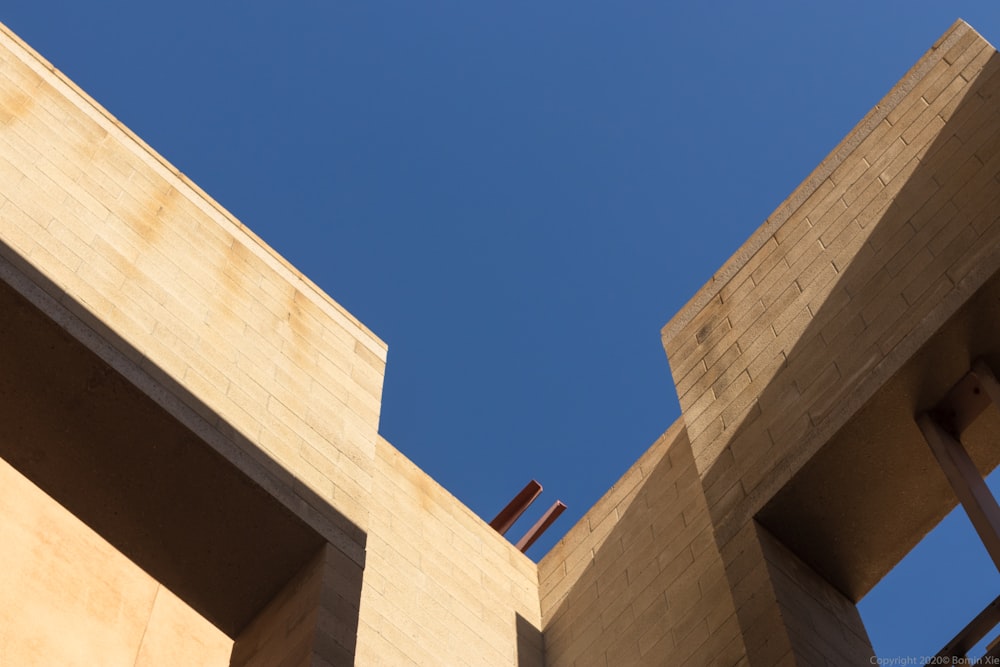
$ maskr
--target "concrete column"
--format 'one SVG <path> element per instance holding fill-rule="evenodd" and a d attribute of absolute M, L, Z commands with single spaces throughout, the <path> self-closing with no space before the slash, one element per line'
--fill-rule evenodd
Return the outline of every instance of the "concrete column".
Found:
<path fill-rule="evenodd" d="M 789 665 L 825 667 L 831 661 L 841 664 L 868 664 L 874 653 L 855 605 L 755 521 L 744 526 L 724 548 L 724 557 L 750 664 L 757 666 Z"/>
<path fill-rule="evenodd" d="M 333 546 L 326 544 L 316 555 L 272 600 L 236 638 L 230 663 L 234 667 L 287 667 L 296 666 L 327 667 L 354 664 L 362 574 L 363 569 Z"/>

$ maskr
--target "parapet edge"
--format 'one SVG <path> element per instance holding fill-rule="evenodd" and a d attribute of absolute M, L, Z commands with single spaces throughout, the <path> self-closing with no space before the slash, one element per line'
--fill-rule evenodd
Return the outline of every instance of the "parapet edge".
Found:
<path fill-rule="evenodd" d="M 234 235 L 244 237 L 248 248 L 292 283 L 304 287 L 303 293 L 334 320 L 351 326 L 360 334 L 358 338 L 370 352 L 384 362 L 387 357 L 388 345 L 359 320 L 240 221 L 230 212 L 137 135 L 68 77 L 12 31 L 8 26 L 0 22 L 0 41 L 7 42 L 10 51 L 16 54 L 27 65 L 42 75 L 54 76 L 63 89 L 61 94 L 93 119 L 127 138 L 132 149 L 139 157 L 163 173 L 166 178 L 174 180 L 180 188 L 191 193 L 191 201 L 218 222 L 230 227 Z"/>
<path fill-rule="evenodd" d="M 958 19 L 950 27 L 871 110 L 855 126 L 811 173 L 775 210 L 765 221 L 722 266 L 661 329 L 661 339 L 665 349 L 682 329 L 718 295 L 722 289 L 754 255 L 854 150 L 888 115 L 898 104 L 931 70 L 943 57 L 950 47 L 971 31 L 989 44 L 981 35 L 962 19 Z"/>

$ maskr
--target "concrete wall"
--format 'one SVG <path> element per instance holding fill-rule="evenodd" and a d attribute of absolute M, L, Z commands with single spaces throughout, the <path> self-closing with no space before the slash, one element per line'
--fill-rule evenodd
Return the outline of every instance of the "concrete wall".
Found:
<path fill-rule="evenodd" d="M 159 405 L 191 435 L 243 476 L 236 486 L 255 485 L 284 505 L 275 526 L 307 523 L 295 540 L 312 530 L 328 543 L 325 562 L 310 587 L 321 599 L 307 623 L 313 658 L 341 665 L 354 651 L 386 345 L 6 29 L 0 29 L 0 279 L 60 328 L 108 365 L 98 372 L 122 377 Z M 246 616 L 245 603 L 221 600 L 216 581 L 197 578 L 199 552 L 221 564 L 224 554 L 173 541 L 178 536 L 144 533 L 141 522 L 119 532 L 115 506 L 87 501 L 108 494 L 71 482 L 74 503 L 88 505 L 89 520 L 146 556 L 156 551 L 185 597 L 227 611 L 235 604 L 244 606 L 223 619 L 232 637 L 240 634 L 233 623 Z M 267 571 L 276 577 L 298 556 L 255 553 L 255 537 L 230 556 L 230 572 Z M 44 457 L 19 455 L 28 445 L 16 443 L 4 448 L 23 467 L 44 478 Z M 89 591 L 90 573 L 66 569 L 65 590 Z M 241 636 L 239 659 L 261 653 L 258 637 Z M 167 489 L 196 504 L 206 500 L 193 489 Z M 28 633 L 19 633 L 7 650 L 35 646 Z M 224 535 L 228 525 L 254 529 L 236 515 L 214 530 Z M 142 518 L 151 526 L 179 519 L 156 514 Z M 216 508 L 192 506 L 194 524 Z M 51 664 L 45 651 L 22 664 Z M 148 583 L 170 600 L 170 592 L 151 578 Z M 215 539 L 209 526 L 194 539 Z M 121 423 L 131 428 L 132 415 L 121 415 Z M 138 569 L 123 558 L 115 567 Z M 54 460 L 63 455 L 52 438 Z"/>
<path fill-rule="evenodd" d="M 386 349 L 384 344 L 14 36 L 0 30 L 0 273 L 6 283 L 127 379 L 328 541 L 243 627 L 234 628 L 232 664 L 367 664 L 542 665 L 536 566 L 376 434 Z M 72 589 L 86 573 L 67 568 L 65 586 Z M 139 569 L 123 557 L 108 567 Z M 154 578 L 143 583 L 170 595 Z M 33 664 L 47 661 L 45 648 Z"/>
<path fill-rule="evenodd" d="M 760 526 L 754 526 L 767 567 L 767 574 L 780 616 L 781 622 L 790 643 L 790 654 L 795 656 L 795 664 L 812 665 L 833 665 L 870 664 L 873 653 L 866 630 L 854 604 Z M 752 636 L 759 641 L 767 638 L 766 631 Z M 776 619 L 772 618 L 767 621 L 774 627 Z M 759 664 L 766 664 L 762 658 Z"/>
<path fill-rule="evenodd" d="M 108 360 L 138 383 L 145 381 L 150 394 L 176 382 L 185 390 L 172 396 L 194 415 L 178 415 L 259 480 L 277 462 L 324 502 L 277 487 L 289 504 L 308 503 L 320 515 L 333 505 L 343 518 L 330 535 L 359 562 L 363 562 L 363 532 L 366 526 L 386 349 L 384 344 L 107 113 L 9 32 L 0 32 L 0 256 L 26 263 L 51 282 L 52 297 L 85 322 L 123 359 Z"/>
<path fill-rule="evenodd" d="M 995 50 L 963 22 L 952 27 L 662 332 L 684 416 L 539 564 L 540 588 L 547 658 L 551 664 L 868 664 L 873 654 L 855 603 L 917 540 L 954 504 L 954 497 L 939 493 L 925 446 L 913 427 L 913 414 L 932 405 L 960 378 L 976 355 L 996 355 L 979 333 L 995 329 L 982 309 L 994 293 L 1000 262 L 1000 230 L 995 213 L 1000 165 L 1000 133 L 996 125 L 1000 62 Z M 781 531 L 779 538 L 758 521 L 761 517 Z M 988 471 L 996 461 L 980 456 Z"/>
<path fill-rule="evenodd" d="M 521 667 L 542 666 L 537 570 L 535 564 L 382 438 L 378 440 L 366 569 L 362 593 L 357 662 L 366 665 L 516 665 Z"/>
<path fill-rule="evenodd" d="M 538 564 L 547 666 L 626 665 L 735 664 L 744 654 L 742 637 L 683 422 L 679 422 L 669 429 L 588 513 Z"/>
<path fill-rule="evenodd" d="M 1000 230 L 993 224 L 1000 145 L 992 120 L 1000 66 L 994 49 L 965 24 L 957 23 L 770 218 L 758 232 L 664 329 L 664 343 L 712 512 L 719 518 L 742 506 L 739 523 L 780 487 L 971 294 L 995 268 L 998 259 L 992 254 Z"/>
<path fill-rule="evenodd" d="M 867 664 L 873 653 L 855 605 L 754 521 L 749 522 L 720 550 L 683 422 L 676 422 L 557 545 L 539 563 L 540 596 L 547 665 L 582 667 L 592 665 L 828 665 Z"/>
<path fill-rule="evenodd" d="M 954 339 L 946 356 L 950 381 L 923 366 L 903 392 L 897 390 L 880 420 L 912 442 L 896 446 L 891 437 L 869 443 L 862 472 L 844 437 L 835 447 L 828 446 L 904 368 L 1000 268 L 1000 227 L 994 223 L 1000 168 L 1000 137 L 995 124 L 1000 65 L 995 49 L 961 21 L 950 29 L 662 332 L 708 507 L 744 634 L 787 635 L 789 646 L 764 650 L 748 637 L 748 654 L 756 665 L 792 655 L 797 664 L 824 664 L 823 654 L 866 661 L 871 651 L 852 606 L 903 554 L 872 548 L 873 541 L 844 518 L 837 524 L 848 553 L 839 565 L 821 553 L 812 556 L 839 588 L 812 571 L 833 602 L 824 609 L 832 634 L 789 621 L 812 604 L 807 584 L 787 585 L 788 568 L 775 568 L 765 554 L 776 554 L 753 519 L 799 474 L 808 474 L 812 484 L 800 483 L 794 499 L 783 502 L 784 534 L 808 531 L 811 519 L 802 512 L 795 527 L 788 526 L 791 505 L 842 507 L 837 493 L 855 495 L 872 507 L 893 507 L 903 518 L 898 543 L 913 545 L 930 526 L 907 519 L 908 510 L 875 489 L 888 485 L 869 471 L 892 470 L 901 458 L 926 456 L 919 437 L 911 438 L 912 414 L 962 376 L 976 353 L 968 335 Z M 741 553 L 754 564 L 746 573 L 736 566 Z M 937 516 L 955 501 L 934 501 Z M 906 486 L 920 488 L 904 464 Z M 816 543 L 835 544 L 832 534 Z M 819 480 L 839 479 L 839 488 Z M 815 644 L 801 640 L 811 632 Z"/>
<path fill-rule="evenodd" d="M 519 665 L 867 665 L 872 651 L 853 604 L 900 556 L 853 523 L 871 508 L 893 513 L 914 499 L 883 497 L 872 483 L 845 495 L 850 482 L 898 469 L 908 487 L 919 477 L 911 414 L 934 403 L 979 353 L 1000 365 L 1000 320 L 982 316 L 1000 296 L 1000 228 L 993 213 L 1000 170 L 1000 132 L 996 128 L 1000 58 L 973 30 L 956 23 L 662 332 L 684 414 L 536 567 L 377 434 L 386 346 L 24 44 L 0 29 L 0 282 L 0 343 L 15 343 L 0 390 L 9 392 L 1 422 L 0 520 L 6 540 L 0 550 L 0 578 L 11 593 L 0 606 L 0 646 L 20 664 L 119 664 L 196 664 L 171 652 L 194 650 L 210 664 Z M 910 544 L 952 503 L 931 483 L 918 519 L 902 522 L 893 543 Z M 135 417 L 115 414 L 126 401 L 167 439 L 144 453 L 136 448 Z M 175 469 L 152 499 L 141 493 L 144 460 Z M 286 537 L 272 562 L 262 557 L 255 516 Z M 75 457 L 109 466 L 118 477 L 110 494 L 103 474 L 73 475 Z M 208 500 L 209 477 L 222 484 L 254 515 Z M 887 414 L 895 436 L 873 447 L 866 432 Z M 74 434 L 64 435 L 35 405 L 74 420 Z M 38 358 L 59 358 L 60 372 L 15 358 L 30 347 Z M 123 497 L 142 507 L 126 522 L 115 518 Z M 197 520 L 198 540 L 183 538 L 184 513 Z M 66 647 L 58 645 L 52 618 L 70 628 Z M 223 532 L 226 548 L 206 556 Z M 209 612 L 229 638 L 201 618 Z M 163 503 L 174 492 L 186 504 Z"/>
<path fill-rule="evenodd" d="M 298 665 L 316 667 L 353 664 L 355 658 L 358 610 L 358 600 L 343 592 L 353 590 L 355 580 L 361 576 L 360 568 L 355 572 L 353 563 L 336 548 L 326 544 L 252 621 L 235 640 L 230 664 L 234 667 L 270 667 L 274 665 Z"/>
<path fill-rule="evenodd" d="M 44 665 L 128 667 L 187 665 L 194 667 L 217 667 L 228 664 L 233 641 L 5 462 L 0 460 L 0 613 L 0 665 Z"/>

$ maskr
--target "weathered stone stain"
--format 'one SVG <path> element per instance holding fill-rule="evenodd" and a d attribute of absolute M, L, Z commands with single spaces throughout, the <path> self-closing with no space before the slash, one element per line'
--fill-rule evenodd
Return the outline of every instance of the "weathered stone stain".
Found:
<path fill-rule="evenodd" d="M 33 98 L 21 92 L 16 92 L 0 97 L 0 125 L 10 125 L 26 116 L 35 103 Z"/>
<path fill-rule="evenodd" d="M 308 312 L 312 305 L 305 296 L 299 290 L 295 290 L 288 304 L 287 328 L 290 338 L 285 347 L 291 359 L 300 367 L 309 368 L 315 366 L 316 361 L 311 352 L 313 348 L 314 337 L 307 319 L 309 317 Z"/>

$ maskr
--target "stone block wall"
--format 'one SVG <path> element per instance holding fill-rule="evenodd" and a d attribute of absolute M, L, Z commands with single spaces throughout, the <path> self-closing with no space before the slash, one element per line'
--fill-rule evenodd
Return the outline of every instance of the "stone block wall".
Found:
<path fill-rule="evenodd" d="M 0 253 L 14 263 L 25 263 L 47 279 L 51 297 L 84 322 L 123 358 L 115 363 L 136 377 L 146 373 L 161 387 L 173 383 L 184 388 L 177 396 L 201 423 L 192 427 L 215 432 L 214 440 L 227 442 L 234 458 L 251 459 L 265 468 L 276 462 L 343 515 L 341 546 L 363 561 L 359 532 L 365 530 L 386 349 L 383 343 L 64 77 L 5 29 L 0 32 Z M 289 502 L 316 502 L 302 496 Z"/>
<path fill-rule="evenodd" d="M 536 566 L 376 434 L 387 347 L 363 326 L 17 38 L 0 30 L 0 245 L 3 280 L 147 394 L 329 541 L 230 642 L 232 665 L 347 664 L 356 659 L 364 664 L 542 664 Z"/>
<path fill-rule="evenodd" d="M 995 50 L 967 25 L 959 22 L 934 46 L 698 294 L 664 329 L 663 338 L 712 514 L 718 519 L 736 511 L 735 526 L 755 511 L 935 332 L 996 268 L 1000 228 L 994 222 L 1000 159 L 1000 137 L 994 123 L 1000 66 Z"/>
<path fill-rule="evenodd" d="M 660 440 L 585 517 L 540 564 L 543 628 L 551 664 L 677 664 L 678 655 L 697 664 L 810 665 L 867 664 L 873 653 L 854 601 L 759 524 L 756 516 L 808 463 L 816 463 L 807 479 L 822 480 L 822 467 L 841 455 L 816 456 L 892 378 L 929 343 L 1000 269 L 1000 225 L 995 211 L 1000 173 L 1000 129 L 996 123 L 1000 62 L 995 50 L 966 24 L 957 22 L 663 330 L 663 339 L 681 404 L 682 418 L 668 434 L 670 455 L 655 454 L 664 485 L 646 479 L 649 457 L 666 446 Z M 913 367 L 897 386 L 913 386 L 902 412 L 949 386 L 948 380 Z M 685 455 L 691 458 L 683 497 L 671 497 L 673 475 Z M 675 549 L 690 542 L 693 533 L 710 537 L 695 559 Z M 957 382 L 975 345 L 949 353 Z M 704 610 L 698 606 L 715 584 L 725 591 Z M 961 333 L 938 339 L 935 348 L 965 344 Z M 652 599 L 658 607 L 649 615 L 635 607 Z M 866 553 L 853 558 L 852 568 L 866 558 L 885 559 Z"/>
<path fill-rule="evenodd" d="M 77 342 L 59 349 L 79 374 L 61 387 L 56 407 L 102 386 L 102 421 L 80 421 L 99 436 L 112 431 L 108 397 L 134 392 L 163 410 L 153 413 L 195 460 L 230 474 L 225 481 L 294 544 L 271 566 L 265 599 L 249 611 L 246 600 L 227 601 L 211 582 L 197 578 L 199 543 L 188 547 L 180 574 L 159 563 L 184 596 L 143 571 L 89 522 L 121 537 L 143 535 L 135 554 L 157 564 L 156 548 L 166 531 L 145 531 L 143 520 L 116 534 L 111 508 L 92 502 L 87 521 L 66 519 L 87 490 L 73 487 L 71 455 L 60 478 L 48 481 L 54 497 L 18 471 L 46 477 L 42 447 L 14 446 L 27 419 L 0 430 L 0 525 L 17 538 L 0 545 L 0 572 L 20 572 L 4 589 L 17 592 L 0 606 L 0 662 L 12 655 L 24 665 L 70 654 L 45 634 L 48 617 L 79 625 L 72 653 L 103 664 L 188 663 L 184 651 L 202 652 L 207 665 L 867 665 L 872 651 L 852 599 L 761 523 L 770 502 L 772 517 L 795 517 L 791 480 L 812 464 L 809 481 L 823 481 L 832 443 L 917 354 L 963 345 L 941 336 L 932 350 L 928 342 L 963 308 L 980 310 L 1000 272 L 1000 62 L 994 49 L 964 23 L 955 24 L 662 332 L 683 415 L 537 566 L 377 434 L 386 345 L 6 29 L 0 29 L 0 292 L 11 316 L 0 332 L 26 349 L 31 326 L 44 327 L 49 340 Z M 53 545 L 20 514 L 21 497 L 38 516 L 63 517 Z M 255 560 L 258 534 L 235 529 L 233 562 Z M 63 437 L 35 414 L 30 423 L 50 448 L 88 446 Z M 190 506 L 204 505 L 204 481 L 173 473 Z M 57 575 L 59 591 L 30 573 L 32 551 Z M 226 618 L 226 633 L 210 626 L 191 600 Z M 88 618 L 89 595 L 119 597 Z M 155 502 L 144 506 L 150 526 L 167 513 Z M 132 442 L 134 423 L 116 431 L 116 446 Z M 206 519 L 199 529 L 209 537 L 228 517 Z M 0 392 L 39 372 L 4 379 Z M 953 361 L 958 374 L 967 366 L 962 348 Z M 786 490 L 785 507 L 774 509 L 776 494 Z M 19 600 L 37 601 L 19 618 Z M 121 572 L 121 591 L 104 585 Z M 928 517 L 946 508 L 935 498 Z"/>
<path fill-rule="evenodd" d="M 366 665 L 508 665 L 521 667 L 542 666 L 537 570 L 535 564 L 381 437 L 378 439 L 366 567 L 362 592 L 357 662 Z"/>
<path fill-rule="evenodd" d="M 233 641 L 86 525 L 4 461 L 0 462 L 0 605 L 0 665 L 44 665 L 128 667 L 152 667 L 165 664 L 182 664 L 194 667 L 220 667 L 228 664 Z"/>
<path fill-rule="evenodd" d="M 589 512 L 539 563 L 539 577 L 547 666 L 622 665 L 733 664 L 744 654 L 743 641 L 684 425 L 679 421 L 666 432 Z"/>

